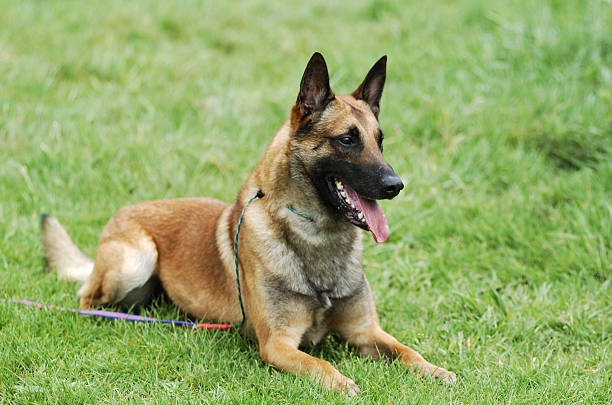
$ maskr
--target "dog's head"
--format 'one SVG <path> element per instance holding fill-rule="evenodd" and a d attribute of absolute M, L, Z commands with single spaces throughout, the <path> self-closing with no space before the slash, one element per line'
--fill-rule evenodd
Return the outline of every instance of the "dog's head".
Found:
<path fill-rule="evenodd" d="M 359 87 L 351 95 L 335 95 L 330 88 L 327 66 L 321 54 L 315 53 L 311 58 L 304 72 L 297 101 L 291 112 L 291 146 L 293 154 L 304 168 L 323 202 L 335 212 L 361 228 L 371 231 L 377 242 L 384 242 L 388 236 L 389 228 L 383 212 L 375 200 L 393 198 L 402 190 L 403 183 L 383 157 L 383 135 L 378 120 L 381 98 L 386 76 L 386 55 L 375 63 Z"/>

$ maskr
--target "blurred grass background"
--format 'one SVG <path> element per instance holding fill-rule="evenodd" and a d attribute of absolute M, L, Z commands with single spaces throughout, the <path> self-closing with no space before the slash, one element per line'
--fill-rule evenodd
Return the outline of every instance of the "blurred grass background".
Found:
<path fill-rule="evenodd" d="M 75 286 L 44 272 L 38 225 L 39 213 L 48 212 L 58 216 L 84 251 L 94 254 L 98 235 L 108 218 L 121 206 L 150 199 L 205 195 L 231 201 L 278 127 L 288 118 L 304 67 L 314 50 L 325 54 L 335 93 L 351 93 L 380 55 L 389 55 L 387 82 L 382 102 L 381 125 L 386 134 L 385 155 L 407 186 L 395 200 L 383 203 L 392 233 L 384 246 L 365 241 L 364 267 L 373 289 L 384 328 L 434 362 L 458 373 L 459 383 L 451 387 L 437 386 L 394 365 L 361 360 L 333 337 L 310 352 L 331 361 L 365 391 L 356 401 L 327 392 L 314 383 L 275 371 L 260 361 L 255 344 L 229 332 L 202 332 L 88 319 L 0 304 L 0 403 L 182 403 L 186 402 L 299 403 L 609 403 L 612 396 L 612 286 L 612 4 L 608 1 L 403 1 L 305 2 L 297 4 L 269 2 L 138 2 L 0 1 L 0 296 L 76 306 Z M 168 303 L 160 303 L 148 311 L 155 316 L 182 318 Z"/>

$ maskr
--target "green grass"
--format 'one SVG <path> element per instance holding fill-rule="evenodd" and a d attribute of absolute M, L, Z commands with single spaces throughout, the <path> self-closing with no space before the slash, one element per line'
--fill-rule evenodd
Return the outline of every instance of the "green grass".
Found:
<path fill-rule="evenodd" d="M 335 92 L 352 92 L 379 56 L 390 55 L 380 122 L 386 134 L 385 155 L 407 185 L 398 198 L 383 204 L 393 233 L 385 245 L 365 244 L 364 269 L 371 282 L 383 327 L 435 363 L 457 372 L 460 380 L 452 387 L 440 386 L 409 373 L 398 365 L 365 361 L 331 337 L 312 351 L 355 380 L 365 392 L 355 400 L 327 392 L 311 381 L 278 372 L 260 362 L 256 344 L 230 332 L 207 332 L 93 319 L 0 303 L 0 403 L 399 403 L 611 403 L 612 393 L 612 6 L 609 1 L 551 1 L 363 2 L 227 2 L 59 2 L 0 0 L 0 297 L 25 298 L 67 306 L 76 306 L 75 286 L 45 272 L 38 227 L 39 213 L 48 211 L 61 219 L 84 252 L 94 254 L 98 232 L 120 206 L 150 199 L 205 195 L 231 201 L 294 102 L 305 63 L 315 50 L 326 55 Z M 160 303 L 147 311 L 156 317 L 183 318 L 169 303 Z"/>

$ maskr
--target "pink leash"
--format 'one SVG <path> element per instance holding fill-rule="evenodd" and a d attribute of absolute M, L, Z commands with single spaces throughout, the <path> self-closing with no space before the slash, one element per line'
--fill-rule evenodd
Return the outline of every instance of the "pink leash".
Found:
<path fill-rule="evenodd" d="M 210 329 L 226 330 L 234 327 L 234 324 L 220 324 L 198 323 L 184 321 L 166 320 L 162 320 L 154 318 L 125 313 L 101 310 L 83 310 L 72 308 L 67 308 L 39 303 L 27 300 L 4 299 L 0 299 L 0 302 L 14 303 L 32 307 L 36 307 L 42 310 L 58 310 L 64 312 L 70 312 L 82 315 L 123 320 L 137 322 L 160 323 L 183 327 L 212 330 Z"/>

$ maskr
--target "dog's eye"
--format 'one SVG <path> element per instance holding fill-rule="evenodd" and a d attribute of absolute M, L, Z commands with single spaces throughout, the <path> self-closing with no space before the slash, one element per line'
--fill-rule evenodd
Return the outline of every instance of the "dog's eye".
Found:
<path fill-rule="evenodd" d="M 334 138 L 336 142 L 340 143 L 340 145 L 347 147 L 356 145 L 360 143 L 359 130 L 355 127 L 350 127 L 348 131 L 343 134 L 339 135 Z"/>
<path fill-rule="evenodd" d="M 346 146 L 353 145 L 355 142 L 352 136 L 343 136 L 338 139 L 341 144 Z"/>

